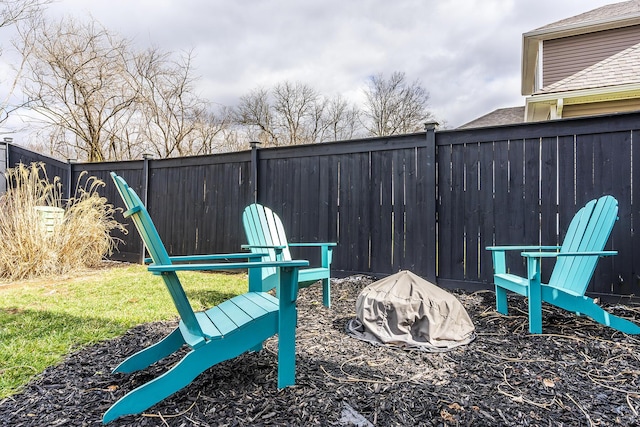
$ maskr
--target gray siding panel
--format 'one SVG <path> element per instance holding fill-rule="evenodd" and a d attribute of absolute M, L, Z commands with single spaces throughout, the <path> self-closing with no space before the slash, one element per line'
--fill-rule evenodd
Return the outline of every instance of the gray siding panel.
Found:
<path fill-rule="evenodd" d="M 543 46 L 543 87 L 553 84 L 640 42 L 640 25 L 627 27 L 544 41 Z"/>

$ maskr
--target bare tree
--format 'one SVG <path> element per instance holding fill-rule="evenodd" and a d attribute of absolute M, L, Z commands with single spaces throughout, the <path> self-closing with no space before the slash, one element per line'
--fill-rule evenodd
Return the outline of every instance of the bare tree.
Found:
<path fill-rule="evenodd" d="M 246 129 L 249 137 L 262 143 L 266 146 L 290 145 L 315 143 L 331 140 L 352 138 L 358 131 L 358 122 L 359 110 L 354 106 L 349 104 L 340 96 L 330 99 L 321 95 L 309 85 L 285 81 L 277 84 L 271 90 L 256 89 L 241 98 L 235 114 L 236 123 Z"/>
<path fill-rule="evenodd" d="M 358 135 L 360 128 L 359 120 L 361 113 L 359 109 L 354 105 L 350 105 L 342 96 L 338 95 L 327 102 L 325 117 L 325 132 L 323 136 L 323 141 L 328 141 L 348 140 L 353 138 Z"/>
<path fill-rule="evenodd" d="M 318 133 L 318 129 L 324 109 L 324 104 L 320 99 L 319 94 L 312 88 L 308 85 L 300 83 L 293 83 L 285 81 L 276 85 L 272 91 L 274 100 L 273 106 L 279 131 L 286 145 L 294 145 L 315 142 L 315 137 Z"/>
<path fill-rule="evenodd" d="M 230 108 L 222 106 L 217 112 L 208 110 L 199 115 L 199 119 L 196 123 L 192 148 L 192 154 L 210 154 L 234 151 L 238 151 L 241 149 L 237 145 L 237 137 L 229 131 L 232 123 L 232 112 Z"/>
<path fill-rule="evenodd" d="M 150 49 L 144 55 L 140 55 L 137 60 L 137 70 L 141 84 L 140 110 L 145 125 L 141 128 L 146 134 L 148 143 L 158 156 L 163 157 L 183 156 L 203 153 L 211 146 L 215 133 L 214 129 L 221 124 L 211 111 L 209 103 L 195 94 L 191 51 L 176 60 L 172 59 L 170 53 L 161 52 L 157 49 Z"/>
<path fill-rule="evenodd" d="M 23 90 L 30 100 L 30 106 L 43 121 L 64 132 L 69 138 L 68 143 L 74 147 L 79 157 L 91 162 L 122 159 L 120 136 L 113 133 L 118 122 L 131 113 L 130 108 L 138 98 L 138 87 L 132 77 L 131 62 L 129 55 L 129 42 L 114 35 L 94 22 L 82 25 L 69 17 L 59 22 L 44 23 L 35 37 L 34 51 L 28 59 Z"/>
<path fill-rule="evenodd" d="M 380 74 L 370 77 L 367 87 L 364 91 L 366 98 L 363 115 L 365 119 L 363 125 L 371 136 L 384 136 L 415 132 L 422 130 L 423 123 L 433 116 L 427 109 L 429 97 L 428 93 L 421 85 L 419 81 L 408 83 L 404 72 L 394 72 L 389 79 L 385 79 L 384 75 Z"/>
<path fill-rule="evenodd" d="M 11 113 L 23 107 L 24 102 L 11 102 L 23 70 L 26 59 L 30 53 L 33 45 L 33 35 L 35 29 L 41 21 L 40 17 L 45 5 L 49 4 L 51 0 L 0 0 L 0 29 L 11 27 L 15 27 L 19 35 L 18 41 L 14 42 L 14 46 L 18 52 L 20 59 L 18 59 L 16 64 L 11 64 L 13 69 L 13 75 L 5 81 L 0 82 L 4 86 L 3 90 L 5 97 L 0 102 L 0 126 L 7 121 Z M 0 56 L 4 53 L 3 46 L 0 46 Z"/>
<path fill-rule="evenodd" d="M 233 152 L 247 150 L 251 148 L 251 142 L 256 140 L 247 138 L 244 132 L 236 126 L 230 126 L 223 129 L 220 135 L 220 140 L 217 146 L 217 152 L 221 153 L 224 152 Z"/>
<path fill-rule="evenodd" d="M 14 25 L 21 21 L 30 19 L 35 16 L 40 15 L 44 6 L 52 2 L 49 0 L 0 0 L 0 28 Z"/>
<path fill-rule="evenodd" d="M 251 91 L 247 94 L 240 97 L 239 104 L 235 111 L 235 121 L 238 125 L 243 126 L 247 129 L 249 139 L 257 141 L 267 146 L 276 146 L 280 145 L 279 137 L 275 126 L 274 112 L 271 105 L 269 97 L 269 92 L 265 89 L 259 88 Z"/>
<path fill-rule="evenodd" d="M 218 141 L 224 138 L 218 134 L 231 122 L 226 110 L 221 114 L 214 112 L 213 105 L 196 94 L 191 52 L 178 56 L 153 48 L 140 52 L 133 50 L 130 41 L 118 37 L 96 23 L 82 24 L 69 18 L 56 23 L 43 23 L 35 34 L 34 51 L 27 61 L 23 89 L 30 99 L 30 107 L 36 114 L 36 118 L 49 125 L 50 145 L 60 154 L 69 156 L 70 145 L 78 158 L 91 161 L 138 159 L 144 153 L 152 153 L 161 158 L 210 153 Z"/>

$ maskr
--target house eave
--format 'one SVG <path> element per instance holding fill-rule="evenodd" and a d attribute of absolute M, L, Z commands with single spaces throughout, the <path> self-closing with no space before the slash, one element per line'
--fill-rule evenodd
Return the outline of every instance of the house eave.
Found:
<path fill-rule="evenodd" d="M 565 103 L 570 100 L 575 100 L 579 102 L 581 98 L 600 98 L 623 99 L 632 97 L 636 97 L 636 93 L 640 91 L 640 83 L 629 83 L 629 84 L 592 88 L 568 91 L 541 93 L 532 95 L 528 98 L 540 101 L 562 98 L 565 99 Z"/>
<path fill-rule="evenodd" d="M 545 93 L 532 95 L 525 98 L 525 121 L 533 121 L 546 120 L 548 114 L 552 106 L 561 105 L 565 106 L 575 104 L 582 104 L 609 101 L 640 98 L 640 83 L 629 84 L 597 88 L 584 89 L 572 91 Z"/>

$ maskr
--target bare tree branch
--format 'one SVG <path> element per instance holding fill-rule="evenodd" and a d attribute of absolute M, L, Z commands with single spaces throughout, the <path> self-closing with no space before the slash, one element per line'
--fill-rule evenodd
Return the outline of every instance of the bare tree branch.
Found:
<path fill-rule="evenodd" d="M 8 82 L 1 82 L 6 88 L 5 98 L 0 103 L 0 125 L 4 124 L 9 118 L 12 113 L 24 107 L 25 102 L 21 102 L 13 103 L 11 102 L 22 74 L 26 60 L 31 52 L 33 45 L 33 37 L 35 30 L 41 22 L 41 16 L 44 6 L 50 3 L 50 0 L 0 0 L 0 28 L 15 26 L 19 35 L 19 39 L 24 43 L 14 42 L 14 46 L 18 52 L 21 58 L 14 70 L 13 77 L 10 78 Z M 0 54 L 3 54 L 2 46 L 0 46 Z"/>
<path fill-rule="evenodd" d="M 429 97 L 428 93 L 418 81 L 407 83 L 405 73 L 395 71 L 388 80 L 381 73 L 371 77 L 364 92 L 366 98 L 363 116 L 365 120 L 363 124 L 371 136 L 384 136 L 415 132 L 422 130 L 423 123 L 433 116 L 427 109 Z"/>
<path fill-rule="evenodd" d="M 264 89 L 254 89 L 249 93 L 241 97 L 239 104 L 235 112 L 235 120 L 238 124 L 246 127 L 250 134 L 249 138 L 260 142 L 266 146 L 278 146 L 280 143 L 277 132 L 275 128 L 275 121 L 273 117 L 274 113 L 269 100 L 269 92 Z"/>
<path fill-rule="evenodd" d="M 357 119 L 359 112 L 356 106 L 350 105 L 339 96 L 332 99 L 325 98 L 309 85 L 285 81 L 277 84 L 269 91 L 265 89 L 256 89 L 240 98 L 240 102 L 235 111 L 235 123 L 245 128 L 250 138 L 269 146 L 305 144 L 317 143 L 329 140 L 348 139 L 359 131 Z"/>
<path fill-rule="evenodd" d="M 123 158 L 115 149 L 115 137 L 108 131 L 114 127 L 113 123 L 121 119 L 138 98 L 138 89 L 129 72 L 130 63 L 129 42 L 116 36 L 94 23 L 81 24 L 70 18 L 56 23 L 44 23 L 36 35 L 33 53 L 27 60 L 23 90 L 30 102 L 30 106 L 45 122 L 69 135 L 69 143 L 73 145 L 80 157 L 92 162 Z"/>
<path fill-rule="evenodd" d="M 51 3 L 51 0 L 0 0 L 0 28 L 15 25 L 21 21 L 30 19 L 41 14 L 44 6 Z"/>

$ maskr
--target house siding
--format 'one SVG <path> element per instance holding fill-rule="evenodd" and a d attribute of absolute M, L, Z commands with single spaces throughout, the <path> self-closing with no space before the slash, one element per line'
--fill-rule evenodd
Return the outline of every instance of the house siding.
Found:
<path fill-rule="evenodd" d="M 566 105 L 563 110 L 562 115 L 563 118 L 570 118 L 594 115 L 636 111 L 640 109 L 640 99 L 628 99 L 624 100 L 620 100 L 601 102 L 590 103 L 570 105 Z"/>
<path fill-rule="evenodd" d="M 640 25 L 626 27 L 543 41 L 543 88 L 574 74 L 615 54 L 640 42 Z"/>

